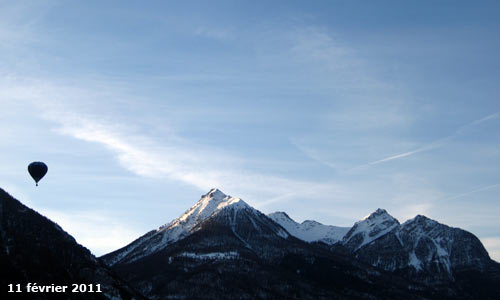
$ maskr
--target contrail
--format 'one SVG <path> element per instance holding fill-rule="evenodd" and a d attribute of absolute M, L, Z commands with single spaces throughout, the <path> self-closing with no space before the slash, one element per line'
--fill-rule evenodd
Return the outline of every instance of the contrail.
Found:
<path fill-rule="evenodd" d="M 385 162 L 402 158 L 406 157 L 422 152 L 427 151 L 444 146 L 448 141 L 460 135 L 467 129 L 475 126 L 486 121 L 496 118 L 500 116 L 500 112 L 496 112 L 480 119 L 475 120 L 463 126 L 456 130 L 453 134 L 411 151 L 391 156 L 352 168 L 351 170 L 353 170 L 382 163 Z"/>
<path fill-rule="evenodd" d="M 415 150 L 399 154 L 375 161 L 371 162 L 365 165 L 375 165 L 380 163 L 397 159 L 409 156 L 418 153 L 430 150 L 436 148 L 437 148 L 443 145 L 442 141 L 444 140 L 442 139 L 428 145 L 415 149 Z"/>
<path fill-rule="evenodd" d="M 495 188 L 500 186 L 500 182 L 496 184 L 490 185 L 482 187 L 479 188 L 468 192 L 463 193 L 448 197 L 437 200 L 437 201 L 441 201 L 450 200 L 466 196 L 482 191 L 483 191 Z"/>

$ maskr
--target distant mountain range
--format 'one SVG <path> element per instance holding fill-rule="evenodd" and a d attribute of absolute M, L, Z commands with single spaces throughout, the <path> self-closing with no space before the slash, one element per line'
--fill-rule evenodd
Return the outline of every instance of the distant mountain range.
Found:
<path fill-rule="evenodd" d="M 177 219 L 145 234 L 126 246 L 97 259 L 56 224 L 23 205 L 0 189 L 0 280 L 4 288 L 9 284 L 36 282 L 49 285 L 78 283 L 101 284 L 104 293 L 15 295 L 21 299 L 291 299 L 500 299 L 500 264 L 492 260 L 481 243 L 473 234 L 458 228 L 453 228 L 420 215 L 402 224 L 382 209 L 378 209 L 368 217 L 355 223 L 351 228 L 325 225 L 309 220 L 299 224 L 282 211 L 265 215 L 240 199 L 226 195 L 218 189 L 212 189 Z M 2 299 L 11 299 L 13 295 L 3 288 Z"/>
<path fill-rule="evenodd" d="M 296 230 L 295 236 L 309 242 L 323 242 L 331 245 L 333 251 L 347 251 L 355 258 L 371 265 L 393 273 L 402 275 L 406 278 L 436 287 L 445 286 L 451 283 L 455 284 L 460 293 L 471 293 L 479 295 L 484 291 L 467 291 L 462 288 L 467 285 L 466 281 L 473 275 L 475 281 L 482 282 L 500 280 L 499 264 L 491 260 L 486 250 L 478 238 L 471 233 L 458 228 L 453 228 L 421 215 L 409 220 L 402 224 L 383 209 L 378 209 L 366 218 L 355 223 L 352 228 L 329 226 L 312 221 L 306 221 L 301 224 L 296 223 L 283 212 L 275 213 L 268 215 L 274 220 L 285 228 L 291 227 L 290 234 Z M 487 285 L 480 284 L 483 288 Z"/>
<path fill-rule="evenodd" d="M 156 230 L 152 230 L 125 247 L 101 257 L 105 262 L 146 295 L 163 299 L 171 298 L 230 299 L 237 297 L 271 299 L 363 299 L 500 299 L 500 265 L 491 259 L 482 244 L 472 233 L 456 228 L 452 228 L 420 215 L 402 224 L 381 208 L 350 228 L 324 225 L 314 221 L 295 222 L 285 212 L 277 212 L 266 216 L 240 199 L 226 195 L 217 189 L 212 189 L 191 208 L 178 218 Z"/>

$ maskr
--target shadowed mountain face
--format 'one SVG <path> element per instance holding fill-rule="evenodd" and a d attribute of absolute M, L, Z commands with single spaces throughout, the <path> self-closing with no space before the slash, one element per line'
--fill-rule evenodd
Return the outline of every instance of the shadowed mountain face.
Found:
<path fill-rule="evenodd" d="M 477 237 L 471 233 L 461 229 L 450 227 L 428 218 L 420 215 L 402 224 L 383 209 L 377 209 L 374 213 L 355 223 L 341 238 L 327 239 L 332 235 L 324 230 L 317 230 L 313 227 L 304 240 L 309 241 L 320 241 L 331 245 L 332 251 L 337 252 L 349 253 L 355 259 L 384 270 L 435 289 L 452 298 L 500 299 L 500 268 L 499 264 L 491 260 L 487 252 Z M 297 224 L 284 213 L 276 213 L 269 215 L 278 223 L 287 226 L 291 223 Z M 304 237 L 304 232 L 294 230 L 289 232 L 300 238 Z M 331 227 L 338 231 L 338 227 L 322 225 L 327 228 Z"/>
<path fill-rule="evenodd" d="M 420 215 L 400 225 L 397 221 L 384 210 L 378 210 L 367 219 L 357 222 L 341 242 L 352 254 L 355 258 L 374 266 L 423 284 L 444 290 L 451 296 L 455 298 L 494 299 L 500 299 L 500 264 L 490 259 L 489 255 L 479 239 L 469 232 L 458 228 L 453 228 L 428 218 Z"/>
<path fill-rule="evenodd" d="M 85 248 L 79 244 L 56 224 L 24 205 L 0 188 L 0 282 L 2 289 L 1 299 L 138 299 L 146 299 L 120 279 Z M 20 284 L 23 288 L 28 282 L 40 285 L 67 285 L 70 291 L 72 284 L 100 284 L 103 293 L 11 293 L 7 293 L 7 284 Z"/>
<path fill-rule="evenodd" d="M 445 295 L 454 299 L 460 298 L 467 299 L 496 299 L 500 297 L 500 268 L 499 264 L 491 260 L 487 252 L 477 237 L 462 229 L 450 227 L 420 215 L 402 224 L 383 209 L 377 209 L 374 213 L 356 223 L 347 231 L 343 237 L 334 239 L 326 238 L 332 234 L 317 226 L 308 229 L 307 235 L 302 231 L 292 230 L 290 233 L 307 241 L 319 241 L 329 244 L 334 252 L 348 253 L 355 259 L 384 270 L 440 291 Z M 289 224 L 302 225 L 293 221 L 285 213 L 275 213 L 270 215 L 274 220 L 288 228 Z M 321 225 L 325 228 L 331 228 L 338 231 L 338 227 Z"/>

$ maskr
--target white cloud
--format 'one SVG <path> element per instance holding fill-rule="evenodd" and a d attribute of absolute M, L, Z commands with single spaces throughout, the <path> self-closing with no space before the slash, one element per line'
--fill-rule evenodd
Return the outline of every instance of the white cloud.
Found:
<path fill-rule="evenodd" d="M 161 140 L 147 134 L 147 128 L 142 128 L 135 122 L 134 115 L 117 117 L 111 112 L 136 101 L 131 101 L 126 105 L 128 97 L 111 86 L 107 88 L 87 82 L 84 89 L 70 84 L 55 84 L 48 81 L 12 76 L 4 76 L 0 82 L 0 95 L 4 101 L 11 103 L 24 103 L 24 107 L 30 107 L 30 114 L 36 112 L 36 116 L 41 117 L 55 125 L 54 132 L 87 142 L 100 144 L 113 153 L 121 166 L 135 174 L 146 177 L 175 180 L 191 185 L 204 192 L 214 187 L 220 188 L 224 191 L 241 197 L 257 206 L 264 206 L 266 202 L 286 201 L 296 198 L 303 198 L 323 192 L 330 193 L 343 189 L 339 184 L 298 179 L 256 171 L 248 171 L 255 162 L 253 157 L 240 157 L 221 148 L 197 144 L 176 135 L 173 130 L 162 130 Z M 164 127 L 166 122 L 162 120 L 160 126 Z M 108 99 L 102 103 L 102 99 Z"/>
<path fill-rule="evenodd" d="M 146 177 L 175 180 L 191 185 L 202 191 L 206 191 L 214 187 L 218 187 L 228 193 L 234 192 L 238 195 L 250 201 L 273 198 L 285 200 L 291 197 L 282 197 L 293 191 L 295 197 L 305 197 L 316 191 L 333 191 L 339 189 L 338 185 L 325 182 L 319 182 L 289 178 L 265 173 L 248 171 L 248 165 L 252 163 L 252 158 L 242 158 L 221 148 L 207 146 L 193 143 L 176 135 L 171 131 L 167 130 L 167 136 L 162 136 L 160 144 L 154 137 L 142 133 L 143 130 L 124 124 L 109 116 L 91 109 L 85 112 L 63 101 L 39 101 L 34 103 L 42 110 L 43 117 L 57 124 L 55 132 L 77 139 L 102 145 L 114 154 L 119 164 L 126 169 L 135 174 Z M 45 93 L 64 95 L 71 95 L 72 91 L 57 90 L 38 92 L 38 97 Z"/>

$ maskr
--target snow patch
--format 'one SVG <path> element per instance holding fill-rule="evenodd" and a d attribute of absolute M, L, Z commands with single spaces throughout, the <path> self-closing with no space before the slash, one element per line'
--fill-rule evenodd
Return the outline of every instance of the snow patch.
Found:
<path fill-rule="evenodd" d="M 240 257 L 239 253 L 236 251 L 232 251 L 228 252 L 218 252 L 204 253 L 200 253 L 184 252 L 177 255 L 177 257 L 184 257 L 201 260 L 221 260 L 236 259 Z"/>
<path fill-rule="evenodd" d="M 288 234 L 285 230 L 281 230 L 281 229 L 277 231 L 278 236 L 279 236 L 283 238 L 287 239 L 289 235 Z"/>
<path fill-rule="evenodd" d="M 409 266 L 412 266 L 418 271 L 422 270 L 422 262 L 418 258 L 415 253 L 414 251 L 413 251 L 409 253 Z"/>
<path fill-rule="evenodd" d="M 355 223 L 353 227 L 349 231 L 343 239 L 343 243 L 346 244 L 355 237 L 360 236 L 362 241 L 356 245 L 355 251 L 388 233 L 394 229 L 399 226 L 399 222 L 393 217 L 386 212 L 386 210 L 379 208 L 373 213 L 367 217 Z"/>

